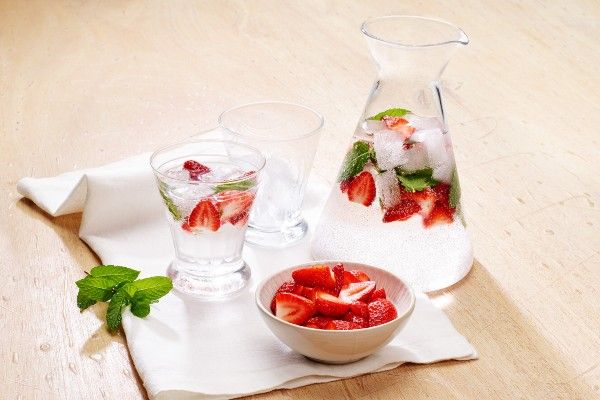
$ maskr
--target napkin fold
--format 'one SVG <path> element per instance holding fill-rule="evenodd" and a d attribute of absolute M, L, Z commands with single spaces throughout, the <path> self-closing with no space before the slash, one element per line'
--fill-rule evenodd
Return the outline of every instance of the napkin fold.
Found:
<path fill-rule="evenodd" d="M 462 335 L 457 332 L 448 318 L 423 294 L 418 294 L 415 310 L 405 328 L 391 343 L 373 355 L 355 363 L 344 365 L 326 365 L 310 361 L 283 345 L 265 326 L 254 303 L 254 289 L 263 278 L 279 269 L 310 260 L 309 235 L 295 246 L 280 250 L 271 250 L 245 245 L 244 258 L 252 270 L 252 279 L 247 290 L 235 299 L 223 302 L 202 302 L 183 297 L 174 291 L 152 306 L 152 313 L 145 319 L 136 318 L 126 311 L 123 318 L 123 324 L 132 358 L 150 397 L 154 399 L 224 399 L 323 382 L 391 369 L 405 362 L 428 363 L 451 359 L 464 360 L 477 358 L 477 352 Z M 149 154 L 143 154 L 100 167 L 71 172 L 49 178 L 22 178 L 17 185 L 18 191 L 52 216 L 83 212 L 79 235 L 97 254 L 104 264 L 124 265 L 142 270 L 142 276 L 164 274 L 174 252 L 161 198 L 158 193 L 149 163 Z M 327 185 L 317 179 L 309 181 L 303 212 L 310 227 L 315 225 L 328 191 Z"/>

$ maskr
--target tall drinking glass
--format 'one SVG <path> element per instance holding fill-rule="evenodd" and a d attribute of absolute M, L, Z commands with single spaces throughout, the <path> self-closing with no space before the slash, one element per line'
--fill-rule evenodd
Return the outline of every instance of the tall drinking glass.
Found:
<path fill-rule="evenodd" d="M 258 195 L 250 216 L 249 228 L 246 234 L 246 240 L 251 243 L 268 247 L 283 247 L 294 243 L 304 237 L 308 228 L 301 214 L 301 208 L 308 176 L 310 172 L 324 120 L 322 116 L 310 108 L 290 103 L 273 101 L 247 104 L 230 109 L 221 114 L 219 121 L 226 137 L 231 140 L 249 144 L 259 149 L 267 159 L 262 178 L 262 189 Z"/>
<path fill-rule="evenodd" d="M 216 298 L 225 297 L 241 290 L 250 278 L 250 270 L 242 258 L 242 250 L 251 207 L 256 196 L 261 172 L 265 164 L 265 157 L 256 149 L 242 144 L 220 140 L 197 140 L 164 147 L 153 154 L 150 161 L 154 172 L 171 231 L 176 255 L 168 270 L 168 275 L 172 278 L 174 287 L 180 291 L 199 298 Z"/>

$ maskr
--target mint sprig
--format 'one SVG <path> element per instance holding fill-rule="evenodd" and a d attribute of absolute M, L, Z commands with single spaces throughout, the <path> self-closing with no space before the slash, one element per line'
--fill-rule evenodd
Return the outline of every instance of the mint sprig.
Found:
<path fill-rule="evenodd" d="M 159 185 L 159 192 L 164 202 L 172 216 L 175 221 L 179 221 L 182 217 L 181 213 L 178 208 L 173 201 L 167 194 L 167 185 L 162 181 Z"/>
<path fill-rule="evenodd" d="M 215 193 L 218 193 L 226 191 L 231 190 L 245 191 L 252 188 L 257 184 L 256 179 L 252 178 L 231 182 L 216 185 L 214 189 Z"/>
<path fill-rule="evenodd" d="M 136 280 L 140 272 L 123 266 L 107 265 L 93 267 L 88 276 L 76 282 L 79 290 L 77 297 L 77 304 L 81 311 L 100 301 L 109 303 L 106 315 L 107 325 L 110 331 L 115 331 L 120 327 L 122 319 L 122 312 L 131 305 L 131 312 L 138 317 L 145 318 L 150 312 L 150 304 L 156 302 L 170 291 L 173 286 L 170 277 L 158 276 Z"/>
<path fill-rule="evenodd" d="M 386 110 L 368 118 L 366 119 L 371 120 L 383 120 L 381 119 L 385 116 L 399 117 L 402 117 L 411 112 L 410 110 L 401 108 L 392 108 L 387 110 Z"/>
<path fill-rule="evenodd" d="M 461 193 L 461 190 L 457 171 L 454 169 L 452 177 L 449 198 L 450 207 L 455 208 L 459 205 Z"/>
<path fill-rule="evenodd" d="M 426 168 L 412 172 L 408 172 L 398 167 L 394 170 L 396 170 L 396 175 L 398 180 L 406 190 L 412 192 L 421 191 L 429 187 L 434 186 L 438 182 L 432 177 L 433 173 L 433 169 L 429 168 Z"/>
<path fill-rule="evenodd" d="M 348 152 L 343 163 L 343 167 L 338 178 L 340 182 L 354 177 L 362 171 L 367 162 L 375 160 L 375 152 L 373 148 L 369 143 L 362 141 L 355 141 Z"/>

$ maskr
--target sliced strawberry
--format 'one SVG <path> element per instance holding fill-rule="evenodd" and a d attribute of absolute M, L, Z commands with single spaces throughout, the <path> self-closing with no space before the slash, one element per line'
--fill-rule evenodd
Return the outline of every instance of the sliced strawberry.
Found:
<path fill-rule="evenodd" d="M 344 180 L 340 182 L 340 190 L 344 193 L 346 193 L 350 185 L 351 180 L 352 181 L 351 177 L 350 179 Z"/>
<path fill-rule="evenodd" d="M 292 276 L 295 282 L 304 286 L 313 287 L 320 287 L 330 289 L 334 289 L 336 285 L 336 282 L 334 274 L 331 268 L 327 265 L 317 265 L 299 269 L 292 272 Z"/>
<path fill-rule="evenodd" d="M 383 115 L 382 120 L 388 129 L 393 129 L 409 123 L 406 119 L 400 117 L 390 116 L 384 116 Z"/>
<path fill-rule="evenodd" d="M 349 271 L 344 271 L 344 273 L 343 286 L 347 285 L 351 283 L 367 281 L 371 280 L 370 279 L 367 274 L 361 271 L 357 270 L 353 270 Z"/>
<path fill-rule="evenodd" d="M 369 326 L 375 326 L 383 324 L 393 320 L 397 317 L 397 312 L 395 306 L 389 300 L 385 299 L 378 299 L 368 304 L 369 316 Z"/>
<path fill-rule="evenodd" d="M 416 130 L 416 128 L 412 126 L 407 125 L 408 121 L 404 118 L 391 116 L 385 116 L 382 118 L 387 128 L 393 130 L 397 132 L 402 136 L 403 140 L 407 140 L 413 135 Z"/>
<path fill-rule="evenodd" d="M 316 297 L 317 289 L 309 287 L 303 286 L 302 296 L 314 301 L 316 300 Z"/>
<path fill-rule="evenodd" d="M 366 206 L 370 206 L 375 198 L 376 192 L 374 179 L 371 173 L 363 171 L 352 180 L 349 185 L 347 191 L 348 199 L 353 202 L 362 204 Z"/>
<path fill-rule="evenodd" d="M 346 321 L 354 323 L 358 325 L 362 328 L 364 328 L 368 327 L 368 322 L 366 319 L 356 315 L 351 312 L 349 312 L 344 315 L 343 320 Z"/>
<path fill-rule="evenodd" d="M 329 293 L 322 291 L 318 291 L 316 295 L 316 308 L 319 313 L 325 316 L 337 317 L 345 314 L 349 310 L 350 304 Z"/>
<path fill-rule="evenodd" d="M 350 322 L 342 320 L 332 320 L 326 325 L 324 329 L 329 330 L 348 330 L 359 329 L 362 327 L 361 326 L 352 322 Z"/>
<path fill-rule="evenodd" d="M 441 223 L 452 223 L 454 210 L 448 206 L 438 202 L 437 201 L 435 205 L 428 215 L 424 218 L 423 222 L 425 227 L 430 227 L 436 224 Z"/>
<path fill-rule="evenodd" d="M 370 300 L 371 302 L 378 299 L 385 299 L 387 298 L 386 293 L 384 288 L 378 288 L 372 292 Z"/>
<path fill-rule="evenodd" d="M 360 301 L 356 301 L 351 303 L 350 308 L 350 312 L 355 315 L 365 319 L 368 319 L 369 312 L 368 311 L 368 304 Z"/>
<path fill-rule="evenodd" d="M 332 321 L 332 318 L 320 316 L 316 316 L 311 318 L 306 322 L 304 326 L 307 327 L 317 329 L 324 329 L 327 324 L 331 321 Z"/>
<path fill-rule="evenodd" d="M 276 309 L 275 314 L 278 318 L 291 323 L 301 325 L 314 315 L 315 309 L 315 304 L 314 302 L 296 294 L 288 293 L 280 293 L 275 296 Z"/>
<path fill-rule="evenodd" d="M 189 215 L 187 223 L 189 228 L 193 231 L 201 229 L 207 229 L 211 231 L 217 231 L 221 225 L 220 222 L 219 212 L 213 203 L 207 199 L 202 199 L 195 207 Z"/>
<path fill-rule="evenodd" d="M 403 199 L 396 205 L 386 210 L 383 217 L 383 222 L 387 223 L 395 221 L 402 221 L 406 220 L 421 210 L 420 205 L 415 201 L 411 199 Z"/>
<path fill-rule="evenodd" d="M 370 298 L 371 293 L 375 290 L 376 283 L 373 281 L 365 281 L 363 282 L 351 283 L 343 287 L 339 295 L 340 299 L 348 303 L 356 301 L 368 302 Z"/>
<path fill-rule="evenodd" d="M 292 281 L 288 281 L 283 283 L 277 290 L 274 295 L 270 306 L 272 312 L 275 314 L 275 307 L 276 303 L 275 299 L 277 294 L 282 293 L 291 293 L 299 295 L 303 295 L 304 287 L 299 285 Z"/>
<path fill-rule="evenodd" d="M 254 200 L 254 194 L 246 191 L 229 190 L 221 192 L 217 195 L 218 207 L 221 218 L 221 223 L 225 223 L 228 222 L 234 225 L 239 224 L 244 224 L 248 219 L 250 209 Z"/>
<path fill-rule="evenodd" d="M 343 264 L 339 263 L 332 268 L 334 274 L 335 282 L 336 282 L 334 291 L 336 295 L 339 295 L 340 291 L 344 284 L 344 268 Z"/>
<path fill-rule="evenodd" d="M 211 171 L 210 168 L 194 160 L 188 160 L 183 163 L 183 168 L 189 172 L 190 179 L 194 180 L 198 180 L 200 176 Z"/>
<path fill-rule="evenodd" d="M 189 232 L 192 232 L 192 228 L 189 226 L 188 217 L 185 217 L 181 225 L 182 229 Z"/>

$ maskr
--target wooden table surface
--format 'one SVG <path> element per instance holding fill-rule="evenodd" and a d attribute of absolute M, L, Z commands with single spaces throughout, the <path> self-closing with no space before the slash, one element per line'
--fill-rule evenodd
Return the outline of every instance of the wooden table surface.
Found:
<path fill-rule="evenodd" d="M 437 16 L 458 24 L 469 34 L 472 43 L 456 55 L 445 74 L 446 103 L 462 184 L 466 217 L 474 239 L 476 262 L 469 276 L 453 287 L 432 296 L 480 353 L 479 361 L 402 366 L 391 371 L 288 391 L 275 391 L 256 398 L 507 399 L 600 399 L 600 89 L 600 3 L 596 1 L 486 1 L 436 2 L 409 0 L 368 2 L 330 1 L 20 1 L 0 0 L 0 155 L 3 167 L 0 178 L 3 206 L 0 211 L 0 399 L 144 399 L 147 395 L 131 363 L 123 335 L 109 336 L 100 319 L 103 308 L 80 314 L 75 305 L 75 280 L 99 260 L 78 238 L 79 214 L 52 219 L 16 193 L 15 183 L 22 176 L 49 176 L 81 167 L 95 166 L 181 139 L 213 125 L 220 111 L 237 104 L 264 99 L 283 99 L 307 104 L 321 111 L 327 120 L 314 171 L 332 180 L 372 84 L 374 70 L 358 27 L 369 16 L 397 13 Z"/>

